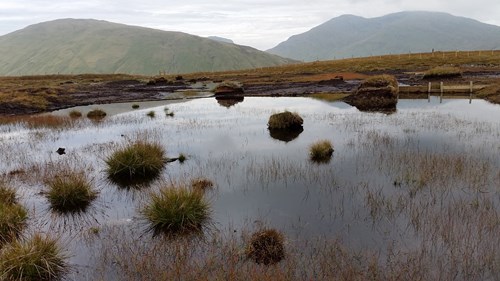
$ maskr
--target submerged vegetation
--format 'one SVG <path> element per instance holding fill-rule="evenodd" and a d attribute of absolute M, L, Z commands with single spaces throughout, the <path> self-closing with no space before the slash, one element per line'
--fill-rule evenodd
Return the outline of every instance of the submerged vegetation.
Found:
<path fill-rule="evenodd" d="M 16 241 L 7 246 L 0 254 L 0 278 L 3 280 L 21 280 L 25 281 L 54 280 L 60 280 L 68 270 L 68 266 L 66 261 L 66 257 L 63 253 L 57 241 L 48 237 L 44 237 L 39 234 L 35 234 L 31 239 L 24 241 Z"/>
<path fill-rule="evenodd" d="M 106 172 L 111 181 L 125 187 L 140 184 L 148 183 L 158 178 L 166 163 L 165 151 L 159 143 L 150 143 L 142 141 L 136 141 L 114 151 L 106 160 L 107 167 Z"/>
<path fill-rule="evenodd" d="M 210 207 L 202 192 L 197 192 L 184 187 L 166 186 L 161 189 L 158 193 L 152 193 L 146 205 L 142 208 L 141 212 L 150 224 L 150 229 L 157 234 L 162 233 L 169 236 L 196 234 L 201 233 L 210 218 Z"/>

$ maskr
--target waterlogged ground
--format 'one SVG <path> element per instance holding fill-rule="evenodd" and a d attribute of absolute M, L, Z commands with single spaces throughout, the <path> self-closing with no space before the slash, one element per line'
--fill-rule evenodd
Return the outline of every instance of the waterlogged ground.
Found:
<path fill-rule="evenodd" d="M 25 235 L 38 231 L 49 233 L 61 239 L 73 266 L 69 279 L 86 280 L 106 279 L 142 279 L 148 276 L 137 272 L 143 269 L 153 275 L 155 261 L 170 269 L 159 256 L 148 256 L 149 247 L 158 243 L 159 239 L 146 232 L 147 225 L 137 212 L 147 195 L 161 184 L 188 183 L 192 178 L 205 177 L 215 182 L 215 188 L 206 194 L 212 206 L 212 222 L 207 231 L 207 238 L 194 257 L 200 263 L 208 256 L 223 263 L 233 264 L 222 250 L 210 247 L 224 248 L 224 238 L 242 248 L 239 236 L 263 226 L 274 227 L 285 233 L 290 254 L 289 262 L 280 266 L 294 278 L 342 279 L 338 272 L 351 266 L 362 272 L 374 261 L 379 279 L 500 279 L 500 107 L 481 100 L 424 100 L 400 100 L 395 114 L 363 113 L 341 101 L 331 103 L 305 98 L 246 98 L 241 102 L 229 107 L 222 106 L 214 99 L 203 99 L 167 104 L 156 103 L 142 104 L 139 110 L 130 110 L 130 104 L 113 105 L 115 114 L 97 123 L 83 118 L 67 127 L 30 129 L 21 124 L 0 126 L 0 174 L 18 188 L 22 203 L 30 210 L 30 226 Z M 158 182 L 143 190 L 123 190 L 106 180 L 104 159 L 119 146 L 137 138 L 158 141 L 165 147 L 169 157 L 177 157 L 181 152 L 189 157 L 187 161 L 169 163 Z M 84 168 L 99 190 L 99 196 L 87 213 L 72 218 L 51 213 L 47 202 L 41 193 L 45 188 L 42 180 L 49 173 L 65 167 Z M 288 143 L 271 137 L 266 125 L 270 114 L 284 110 L 298 112 L 304 119 L 304 131 Z M 335 151 L 330 163 L 316 164 L 308 160 L 308 147 L 320 138 L 333 142 Z M 326 268 L 337 268 L 330 252 L 332 244 L 343 249 L 343 265 L 330 274 Z M 249 261 L 234 261 L 236 271 L 253 272 Z M 217 272 L 190 264 L 191 275 L 197 270 L 223 278 Z M 66 148 L 66 155 L 55 154 L 58 147 Z M 142 254 L 148 266 L 138 266 Z M 154 119 L 145 115 L 152 110 L 156 112 Z M 174 113 L 173 117 L 165 115 L 165 108 Z"/>

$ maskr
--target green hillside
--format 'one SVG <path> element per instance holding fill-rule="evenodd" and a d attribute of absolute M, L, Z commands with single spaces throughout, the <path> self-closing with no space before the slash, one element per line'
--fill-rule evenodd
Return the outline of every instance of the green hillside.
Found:
<path fill-rule="evenodd" d="M 178 32 L 170 32 L 94 20 L 63 19 L 34 25 L 0 37 L 0 75 L 66 74 L 99 73 L 157 74 L 160 70 L 169 73 L 184 73 L 191 72 L 233 70 L 282 65 L 293 61 L 248 47 L 219 42 L 209 39 Z"/>
<path fill-rule="evenodd" d="M 453 16 L 445 13 L 429 12 L 401 12 L 376 18 L 369 19 L 351 15 L 344 15 L 333 19 L 304 33 L 292 36 L 288 40 L 269 50 L 270 53 L 299 60 L 310 61 L 392 54 L 397 54 L 413 52 L 429 52 L 433 49 L 437 51 L 466 50 L 500 50 L 500 27 L 486 24 L 467 18 Z"/>

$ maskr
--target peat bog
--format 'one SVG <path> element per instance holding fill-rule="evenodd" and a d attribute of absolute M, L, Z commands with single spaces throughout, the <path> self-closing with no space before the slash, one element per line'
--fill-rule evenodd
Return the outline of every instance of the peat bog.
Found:
<path fill-rule="evenodd" d="M 500 171 L 500 107 L 481 100 L 448 99 L 399 100 L 396 113 L 362 112 L 344 102 L 328 102 L 307 98 L 246 97 L 243 101 L 228 107 L 214 99 L 199 99 L 165 105 L 133 107 L 127 104 L 128 111 L 106 116 L 99 123 L 85 118 L 74 118 L 64 126 L 31 126 L 25 122 L 0 124 L 0 173 L 5 184 L 16 189 L 16 201 L 27 209 L 26 223 L 17 236 L 21 243 L 27 243 L 40 232 L 59 239 L 64 247 L 60 270 L 69 280 L 169 280 L 173 279 L 192 280 L 337 280 L 370 279 L 377 280 L 448 279 L 471 280 L 500 278 Z M 76 215 L 51 211 L 51 206 L 44 193 L 46 176 L 69 170 L 83 171 L 93 184 L 92 203 Z M 120 179 L 130 176 L 130 171 L 120 176 L 118 180 L 109 180 L 109 156 L 133 143 L 151 143 L 157 145 L 159 159 L 152 178 L 139 188 L 121 188 Z M 155 226 L 149 222 L 161 212 L 170 214 L 170 210 L 149 203 L 177 197 L 174 187 L 181 187 L 180 193 L 203 205 L 199 221 L 209 221 L 207 225 L 194 221 L 186 227 L 179 225 L 169 229 L 164 221 Z M 302 131 L 291 136 L 275 135 L 267 127 L 271 114 L 284 111 L 297 112 L 303 120 Z M 272 230 L 273 256 L 264 258 L 255 251 L 267 242 L 254 242 L 260 230 Z M 321 140 L 329 141 L 334 147 L 325 149 L 326 161 L 311 161 L 311 145 Z M 156 235 L 154 229 L 162 232 L 187 231 L 191 228 L 203 233 L 193 239 L 184 236 Z M 66 153 L 60 156 L 54 151 L 63 146 Z M 163 161 L 184 155 L 184 161 Z M 148 117 L 147 112 L 155 112 L 155 118 Z M 137 162 L 141 157 L 125 157 Z"/>

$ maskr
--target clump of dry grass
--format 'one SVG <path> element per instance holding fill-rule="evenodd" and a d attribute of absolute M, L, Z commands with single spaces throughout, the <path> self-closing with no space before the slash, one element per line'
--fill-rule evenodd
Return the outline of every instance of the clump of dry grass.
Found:
<path fill-rule="evenodd" d="M 426 71 L 424 74 L 423 78 L 425 79 L 440 78 L 449 78 L 460 77 L 462 76 L 462 72 L 460 68 L 451 66 L 438 66 Z"/>
<path fill-rule="evenodd" d="M 312 162 L 323 163 L 330 161 L 332 155 L 334 151 L 333 147 L 330 141 L 328 140 L 321 140 L 312 144 L 309 149 L 310 151 L 309 155 Z"/>
<path fill-rule="evenodd" d="M 87 118 L 95 120 L 100 120 L 106 117 L 107 115 L 107 114 L 104 110 L 100 109 L 96 109 L 89 111 L 87 114 Z"/>
<path fill-rule="evenodd" d="M 71 110 L 69 113 L 69 117 L 76 119 L 76 118 L 80 118 L 82 117 L 82 113 L 80 111 L 76 110 Z"/>
<path fill-rule="evenodd" d="M 302 128 L 303 120 L 301 116 L 297 113 L 294 113 L 287 111 L 279 113 L 278 113 L 271 115 L 268 121 L 268 128 L 271 129 L 287 129 Z"/>
<path fill-rule="evenodd" d="M 56 240 L 47 237 L 43 237 L 39 234 L 35 234 L 30 240 L 24 241 L 16 241 L 6 247 L 0 255 L 0 279 L 5 280 L 24 280 L 29 281 L 34 280 L 38 281 L 42 280 L 60 280 L 68 270 L 68 265 L 66 261 L 66 257 L 62 252 Z"/>
<path fill-rule="evenodd" d="M 191 181 L 191 186 L 193 190 L 197 191 L 204 192 L 209 189 L 213 188 L 214 184 L 210 179 L 204 178 L 197 178 L 192 180 Z"/>
<path fill-rule="evenodd" d="M 248 258 L 253 260 L 257 263 L 266 265 L 275 264 L 279 262 L 285 258 L 285 254 L 284 237 L 282 233 L 274 229 L 262 229 L 252 234 L 250 241 L 246 249 L 246 254 Z"/>
<path fill-rule="evenodd" d="M 379 88 L 388 87 L 390 86 L 396 88 L 398 87 L 398 83 L 395 77 L 391 75 L 383 74 L 382 75 L 378 75 L 372 76 L 366 79 L 361 83 L 360 88 Z"/>

